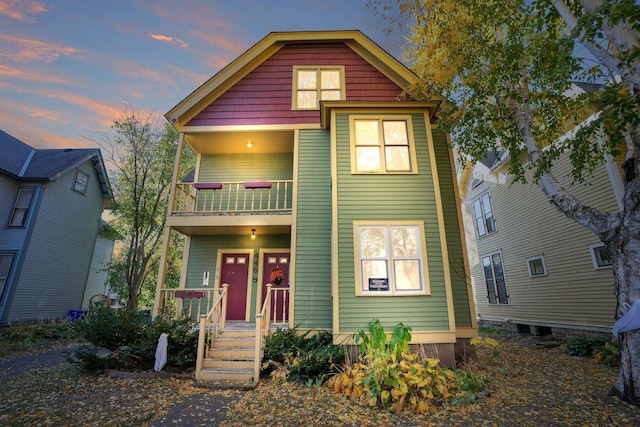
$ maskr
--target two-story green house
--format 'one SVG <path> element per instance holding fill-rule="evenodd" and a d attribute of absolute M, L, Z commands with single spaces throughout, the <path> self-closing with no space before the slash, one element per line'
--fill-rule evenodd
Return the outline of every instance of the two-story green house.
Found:
<path fill-rule="evenodd" d="M 272 32 L 186 97 L 165 115 L 180 134 L 171 204 L 167 216 L 163 261 L 169 248 L 169 235 L 177 231 L 187 238 L 179 291 L 165 288 L 164 268 L 160 272 L 156 302 L 156 313 L 177 303 L 192 316 L 207 312 L 224 325 L 279 323 L 299 328 L 332 330 L 335 343 L 350 343 L 355 331 L 367 328 L 368 322 L 377 317 L 389 332 L 399 321 L 413 328 L 412 344 L 422 344 L 427 353 L 437 354 L 444 364 L 454 364 L 454 344 L 477 335 L 471 289 L 467 279 L 466 251 L 453 162 L 447 135 L 437 128 L 437 112 L 442 99 L 415 101 L 405 96 L 405 89 L 415 82 L 416 75 L 359 31 Z M 189 177 L 177 176 L 182 154 L 186 146 L 197 154 L 197 167 Z"/>

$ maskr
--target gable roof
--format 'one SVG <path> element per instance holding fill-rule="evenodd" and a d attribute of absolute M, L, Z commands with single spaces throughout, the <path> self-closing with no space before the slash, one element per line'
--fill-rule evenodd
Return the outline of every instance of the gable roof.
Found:
<path fill-rule="evenodd" d="M 113 200 L 113 196 L 100 150 L 96 148 L 90 149 L 35 149 L 5 132 L 0 129 L 0 172 L 19 180 L 31 180 L 52 181 L 90 160 L 97 174 L 102 192 L 109 200 Z"/>
<path fill-rule="evenodd" d="M 419 78 L 411 70 L 358 30 L 348 30 L 346 31 L 315 31 L 293 32 L 273 32 L 269 34 L 213 76 L 165 114 L 166 119 L 179 131 L 196 115 L 220 96 L 227 90 L 287 44 L 333 42 L 343 42 L 396 84 L 404 90 Z"/>

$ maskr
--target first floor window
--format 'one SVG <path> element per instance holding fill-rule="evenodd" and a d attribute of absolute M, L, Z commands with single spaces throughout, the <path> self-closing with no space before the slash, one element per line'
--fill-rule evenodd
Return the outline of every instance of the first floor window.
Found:
<path fill-rule="evenodd" d="M 356 266 L 359 278 L 357 289 L 357 295 L 398 295 L 421 294 L 426 293 L 425 272 L 426 268 L 423 227 L 419 224 L 395 224 L 369 223 L 367 224 L 356 224 L 355 228 L 357 252 L 356 259 Z"/>
<path fill-rule="evenodd" d="M 543 276 L 547 274 L 546 267 L 543 256 L 539 256 L 535 257 L 527 258 L 527 265 L 530 277 L 539 276 Z"/>
<path fill-rule="evenodd" d="M 508 296 L 506 287 L 506 283 L 501 254 L 498 252 L 482 257 L 482 261 L 487 291 L 487 299 L 490 304 L 508 304 Z"/>
<path fill-rule="evenodd" d="M 595 269 L 607 268 L 612 266 L 612 261 L 611 256 L 608 250 L 604 244 L 600 243 L 596 243 L 589 246 L 592 258 L 592 260 Z"/>
<path fill-rule="evenodd" d="M 12 213 L 9 223 L 9 227 L 21 227 L 25 226 L 26 221 L 34 190 L 27 188 L 23 188 L 18 190 L 18 192 Z"/>
<path fill-rule="evenodd" d="M 3 296 L 6 285 L 11 268 L 14 256 L 13 254 L 0 254 L 0 301 L 2 301 Z"/>

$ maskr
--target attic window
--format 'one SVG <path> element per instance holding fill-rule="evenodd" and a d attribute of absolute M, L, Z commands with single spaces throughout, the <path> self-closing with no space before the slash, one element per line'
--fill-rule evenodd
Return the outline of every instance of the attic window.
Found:
<path fill-rule="evenodd" d="M 293 87 L 292 106 L 294 110 L 319 110 L 319 101 L 332 100 L 340 100 L 345 99 L 344 94 L 344 67 L 340 66 L 334 67 L 294 67 L 293 72 Z"/>
<path fill-rule="evenodd" d="M 77 169 L 75 180 L 73 186 L 73 190 L 83 194 L 86 192 L 86 187 L 88 182 L 89 176 L 88 174 L 82 171 L 78 170 Z"/>

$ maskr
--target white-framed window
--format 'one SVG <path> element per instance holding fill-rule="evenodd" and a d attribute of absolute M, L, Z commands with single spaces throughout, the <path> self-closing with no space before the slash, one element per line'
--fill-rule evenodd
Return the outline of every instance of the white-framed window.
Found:
<path fill-rule="evenodd" d="M 15 255 L 11 253 L 0 253 L 0 301 L 2 301 L 3 296 L 6 285 L 13 261 Z"/>
<path fill-rule="evenodd" d="M 9 227 L 24 227 L 26 222 L 29 210 L 34 192 L 34 188 L 20 188 L 17 194 L 9 223 Z"/>
<path fill-rule="evenodd" d="M 80 170 L 76 170 L 76 174 L 74 182 L 72 189 L 77 192 L 84 194 L 86 191 L 87 184 L 89 179 L 89 175 L 86 173 Z"/>
<path fill-rule="evenodd" d="M 294 66 L 293 71 L 293 85 L 292 108 L 295 110 L 319 110 L 319 101 L 340 100 L 345 100 L 345 93 L 344 66 Z"/>
<path fill-rule="evenodd" d="M 412 222 L 354 221 L 354 228 L 356 285 L 356 295 L 366 295 L 370 296 L 381 295 L 423 295 L 429 293 L 429 286 L 426 279 L 427 275 L 426 247 L 424 237 L 424 224 L 420 222 Z"/>
<path fill-rule="evenodd" d="M 611 268 L 612 264 L 611 256 L 608 250 L 604 244 L 599 242 L 589 245 L 589 247 L 593 264 L 595 269 Z"/>
<path fill-rule="evenodd" d="M 537 256 L 531 257 L 526 259 L 529 275 L 530 277 L 543 276 L 547 275 L 546 265 L 545 263 L 544 256 Z"/>
<path fill-rule="evenodd" d="M 412 122 L 410 116 L 350 116 L 350 129 L 352 152 L 352 174 L 374 174 L 417 173 L 415 147 Z"/>
<path fill-rule="evenodd" d="M 482 257 L 482 262 L 484 273 L 487 292 L 487 297 L 489 304 L 508 304 L 509 302 L 506 280 L 503 266 L 502 257 L 500 252 L 496 252 Z"/>
<path fill-rule="evenodd" d="M 473 201 L 473 209 L 477 232 L 478 236 L 482 236 L 496 231 L 496 226 L 489 192 L 486 192 Z"/>

